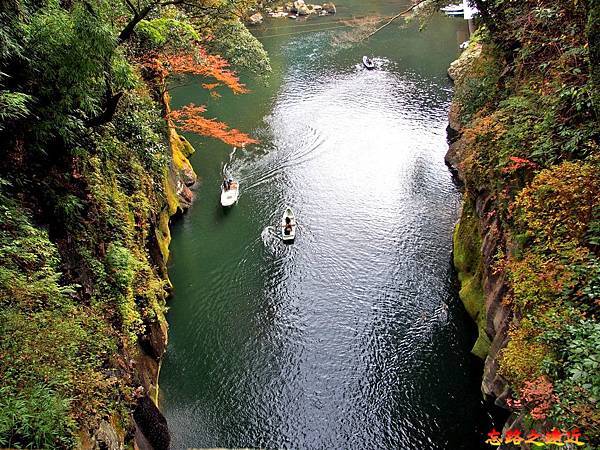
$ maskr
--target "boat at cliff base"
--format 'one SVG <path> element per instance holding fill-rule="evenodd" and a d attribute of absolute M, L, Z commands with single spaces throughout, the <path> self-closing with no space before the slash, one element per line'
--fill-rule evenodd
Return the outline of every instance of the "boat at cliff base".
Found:
<path fill-rule="evenodd" d="M 239 183 L 235 181 L 231 180 L 225 180 L 221 187 L 221 193 L 220 202 L 223 207 L 229 207 L 233 205 L 237 202 L 239 195 Z"/>

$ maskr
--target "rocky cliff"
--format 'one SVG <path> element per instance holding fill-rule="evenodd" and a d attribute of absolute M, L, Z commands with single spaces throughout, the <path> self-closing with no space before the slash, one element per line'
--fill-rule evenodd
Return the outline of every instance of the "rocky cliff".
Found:
<path fill-rule="evenodd" d="M 502 301 L 507 289 L 505 274 L 495 269 L 495 258 L 498 250 L 505 247 L 502 226 L 495 213 L 494 196 L 483 187 L 465 193 L 459 222 L 456 226 L 454 234 L 454 262 L 461 286 L 459 295 L 468 313 L 478 325 L 478 338 L 471 352 L 484 360 L 484 373 L 482 383 L 482 392 L 486 395 L 495 398 L 498 406 L 507 407 L 505 402 L 509 389 L 506 382 L 499 373 L 498 353 L 506 344 L 508 328 L 511 320 L 510 309 L 505 306 Z M 465 175 L 462 163 L 468 144 L 462 137 L 462 105 L 458 98 L 452 102 L 448 125 L 449 147 L 445 160 L 461 184 L 465 184 Z M 448 71 L 450 78 L 456 83 L 466 83 L 474 66 L 481 57 L 481 43 L 474 43 L 465 50 L 459 59 L 452 63 Z"/>
<path fill-rule="evenodd" d="M 131 444 L 140 449 L 168 449 L 170 440 L 166 422 L 157 406 L 159 366 L 167 344 L 166 301 L 171 287 L 167 273 L 171 221 L 191 205 L 196 176 L 187 158 L 195 150 L 175 129 L 168 118 L 168 95 L 152 94 L 165 89 L 143 87 L 123 98 L 112 123 L 89 131 L 89 138 L 73 151 L 51 146 L 45 155 L 30 145 L 24 135 L 14 134 L 2 151 L 0 179 L 0 329 L 4 338 L 0 343 L 3 417 L 0 427 L 0 447 L 17 447 L 23 444 L 44 448 L 122 449 Z"/>
<path fill-rule="evenodd" d="M 132 370 L 131 379 L 136 386 L 137 398 L 131 419 L 135 430 L 133 437 L 133 446 L 142 450 L 155 450 L 168 449 L 170 445 L 170 437 L 167 422 L 158 408 L 158 380 L 162 358 L 166 349 L 168 338 L 168 325 L 164 316 L 164 309 L 160 308 L 153 319 L 146 322 L 144 330 L 137 338 L 137 343 L 132 353 L 131 366 Z M 184 137 L 178 134 L 172 122 L 167 119 L 166 134 L 168 142 L 169 159 L 161 190 L 165 195 L 154 213 L 152 232 L 147 235 L 145 245 L 149 250 L 148 255 L 160 278 L 166 282 L 166 294 L 171 286 L 167 271 L 167 264 L 169 259 L 170 229 L 171 221 L 186 211 L 191 205 L 194 199 L 193 187 L 198 179 L 188 159 L 195 150 Z M 84 437 L 82 448 L 115 450 L 123 449 L 131 437 L 109 423 L 103 421 L 88 439 Z M 164 88 L 161 100 L 166 118 L 170 112 L 169 97 Z M 162 301 L 166 301 L 166 295 Z"/>
<path fill-rule="evenodd" d="M 455 84 L 455 95 L 449 114 L 447 163 L 464 188 L 463 207 L 454 235 L 454 262 L 460 282 L 460 298 L 478 327 L 478 338 L 471 352 L 484 360 L 482 393 L 501 407 L 512 412 L 500 438 L 506 445 L 506 432 L 518 427 L 524 435 L 536 430 L 543 436 L 555 427 L 564 439 L 570 439 L 571 430 L 583 430 L 584 441 L 592 449 L 599 441 L 597 404 L 600 385 L 597 374 L 600 369 L 598 306 L 598 221 L 600 217 L 600 171 L 598 165 L 598 129 L 592 94 L 593 81 L 582 60 L 568 58 L 561 52 L 545 55 L 557 65 L 542 76 L 529 68 L 534 64 L 544 69 L 550 62 L 530 58 L 540 51 L 539 40 L 552 39 L 553 33 L 542 26 L 545 19 L 530 12 L 540 22 L 535 25 L 536 40 L 511 41 L 511 50 L 499 44 L 513 32 L 506 29 L 496 36 L 485 28 L 479 31 L 457 61 L 453 62 L 448 72 Z M 581 34 L 570 44 L 572 53 L 586 54 L 588 46 Z M 557 14 L 574 30 L 586 23 L 575 21 L 556 5 Z M 529 7 L 521 5 L 515 8 L 523 15 Z"/>

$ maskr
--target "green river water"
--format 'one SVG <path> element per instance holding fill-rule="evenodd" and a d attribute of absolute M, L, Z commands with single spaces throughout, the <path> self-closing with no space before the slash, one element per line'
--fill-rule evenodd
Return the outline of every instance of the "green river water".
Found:
<path fill-rule="evenodd" d="M 260 144 L 236 151 L 213 140 L 187 136 L 198 150 L 191 160 L 200 178 L 196 203 L 173 229 L 170 276 L 175 288 L 169 311 L 170 338 L 161 373 L 161 407 L 169 423 L 174 448 L 203 447 L 461 449 L 481 449 L 491 422 L 480 397 L 480 367 L 470 353 L 474 329 L 459 300 L 451 262 L 451 237 L 461 198 L 442 159 L 447 149 L 445 130 L 452 87 L 445 74 L 468 30 L 465 20 L 435 16 L 421 32 L 417 24 L 402 28 L 393 24 L 365 43 L 346 48 L 332 45 L 332 35 L 341 30 L 293 33 L 318 28 L 340 18 L 370 14 L 389 15 L 400 10 L 407 2 L 342 0 L 335 17 L 310 18 L 308 22 L 272 18 L 254 31 L 270 54 L 273 70 L 267 84 L 250 76 L 245 80 L 252 92 L 240 97 L 225 93 L 219 100 L 202 98 L 194 85 L 172 91 L 174 108 L 191 102 L 208 105 L 208 113 L 260 139 Z M 223 165 L 242 183 L 239 203 L 227 212 L 218 205 Z M 300 225 L 295 245 L 286 246 L 277 238 L 276 225 L 286 205 L 294 207 Z M 360 64 L 363 53 L 374 56 L 378 70 L 366 71 Z"/>

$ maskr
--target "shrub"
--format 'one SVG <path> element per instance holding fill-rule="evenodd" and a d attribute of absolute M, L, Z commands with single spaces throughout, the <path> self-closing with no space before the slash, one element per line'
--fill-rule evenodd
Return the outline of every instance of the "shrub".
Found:
<path fill-rule="evenodd" d="M 549 347 L 538 340 L 539 333 L 535 319 L 526 318 L 522 320 L 518 326 L 512 324 L 509 334 L 509 339 L 505 348 L 501 351 L 499 360 L 500 366 L 500 373 L 516 387 L 520 388 L 525 381 L 532 380 L 542 375 L 542 363 L 549 353 Z"/>
<path fill-rule="evenodd" d="M 590 163 L 578 162 L 565 162 L 557 166 L 544 170 L 537 174 L 530 186 L 524 189 L 516 199 L 513 210 L 516 225 L 525 230 L 533 237 L 535 245 L 552 250 L 558 250 L 567 246 L 586 245 L 585 239 L 592 221 L 592 213 L 600 204 L 600 178 L 598 167 Z"/>

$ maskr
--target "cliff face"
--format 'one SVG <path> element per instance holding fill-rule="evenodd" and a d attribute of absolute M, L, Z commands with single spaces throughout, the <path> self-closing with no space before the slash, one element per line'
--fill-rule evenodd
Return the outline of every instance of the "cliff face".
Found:
<path fill-rule="evenodd" d="M 154 320 L 148 324 L 145 331 L 138 339 L 138 350 L 135 367 L 142 387 L 147 395 L 139 397 L 133 416 L 136 430 L 134 440 L 136 446 L 141 449 L 168 449 L 170 441 L 169 432 L 166 421 L 158 409 L 158 399 L 159 391 L 158 382 L 161 360 L 166 348 L 168 337 L 168 326 L 162 310 Z M 157 226 L 154 231 L 154 236 L 149 237 L 147 245 L 151 248 L 156 245 L 150 255 L 159 270 L 161 278 L 171 286 L 166 267 L 169 259 L 170 227 L 171 220 L 184 213 L 191 205 L 194 199 L 192 189 L 198 179 L 188 159 L 195 150 L 184 137 L 179 135 L 172 123 L 168 122 L 167 127 L 170 155 L 170 162 L 168 171 L 164 181 L 165 201 L 157 215 Z M 166 93 L 163 97 L 163 106 L 169 111 L 169 99 Z"/>
<path fill-rule="evenodd" d="M 172 118 L 180 129 L 214 137 L 237 147 L 251 138 L 217 120 L 204 117 L 205 107 L 189 105 L 171 114 L 165 81 L 173 74 L 199 75 L 213 81 L 197 87 L 216 96 L 219 85 L 241 94 L 246 91 L 226 60 L 210 51 L 219 48 L 241 68 L 269 70 L 265 51 L 239 20 L 239 5 L 229 4 L 207 11 L 201 3 L 151 2 L 136 8 L 129 2 L 73 0 L 13 0 L 0 4 L 0 337 L 0 448 L 119 448 L 130 447 L 163 449 L 169 447 L 169 433 L 156 404 L 158 374 L 167 339 L 166 301 L 172 286 L 167 275 L 171 221 L 191 205 L 196 176 L 187 158 L 194 150 L 175 130 Z"/>
<path fill-rule="evenodd" d="M 495 213 L 494 196 L 485 190 L 485 186 L 470 192 L 465 192 L 463 205 L 459 222 L 456 226 L 454 236 L 454 261 L 461 287 L 459 295 L 468 313 L 478 325 L 478 338 L 472 350 L 474 354 L 484 360 L 484 373 L 482 383 L 482 392 L 486 395 L 495 398 L 497 406 L 506 407 L 505 399 L 509 390 L 506 381 L 499 373 L 498 353 L 506 344 L 511 317 L 510 310 L 501 302 L 507 290 L 504 273 L 495 269 L 495 256 L 500 248 L 506 248 L 501 224 Z M 449 118 L 448 134 L 450 141 L 445 160 L 462 184 L 466 181 L 462 163 L 469 144 L 462 137 L 462 106 L 460 100 L 456 99 L 452 102 Z M 453 62 L 448 72 L 454 83 L 466 83 L 474 66 L 481 57 L 482 47 L 478 42 L 467 48 L 458 60 Z"/>
<path fill-rule="evenodd" d="M 140 449 L 167 449 L 170 441 L 166 421 L 157 407 L 158 376 L 167 341 L 166 302 L 171 287 L 167 273 L 171 220 L 190 207 L 196 176 L 187 158 L 194 150 L 165 117 L 169 107 L 167 96 L 153 98 L 148 88 L 143 86 L 123 98 L 111 123 L 95 129 L 73 150 L 58 146 L 43 153 L 29 145 L 26 134 L 12 135 L 0 157 L 0 331 L 4 337 L 0 343 L 3 417 L 0 427 L 0 447 L 31 445 L 40 448 L 122 449 L 131 444 Z"/>
<path fill-rule="evenodd" d="M 167 120 L 165 133 L 168 143 L 168 158 L 161 185 L 156 191 L 161 199 L 150 213 L 149 220 L 152 224 L 148 233 L 140 237 L 139 244 L 147 249 L 147 257 L 154 268 L 158 279 L 163 280 L 164 294 L 159 300 L 159 307 L 155 311 L 155 316 L 146 321 L 143 331 L 137 335 L 136 343 L 131 353 L 131 385 L 136 388 L 136 398 L 129 424 L 122 427 L 122 431 L 109 422 L 101 422 L 97 429 L 91 430 L 88 436 L 82 433 L 82 448 L 97 449 L 121 449 L 133 439 L 134 448 L 154 450 L 168 449 L 170 445 L 170 438 L 167 424 L 158 407 L 158 382 L 161 360 L 166 349 L 168 338 L 168 326 L 164 314 L 164 307 L 171 284 L 166 270 L 169 257 L 170 231 L 170 222 L 186 211 L 194 201 L 193 187 L 198 179 L 188 159 L 195 150 L 184 137 L 179 135 L 171 122 Z M 160 99 L 166 115 L 170 112 L 169 97 L 164 92 Z"/>
<path fill-rule="evenodd" d="M 565 432 L 574 428 L 583 430 L 583 441 L 593 449 L 600 440 L 598 432 L 600 420 L 597 407 L 600 380 L 597 375 L 600 368 L 598 308 L 598 225 L 600 217 L 600 169 L 598 165 L 598 118 L 594 111 L 594 77 L 585 75 L 584 59 L 565 59 L 564 53 L 558 53 L 556 65 L 542 76 L 537 71 L 529 72 L 531 55 L 541 51 L 537 42 L 523 41 L 508 52 L 498 45 L 499 38 L 483 28 L 447 73 L 455 81 L 455 95 L 449 114 L 447 163 L 464 187 L 463 207 L 454 235 L 454 262 L 460 282 L 460 297 L 466 309 L 478 326 L 478 338 L 471 352 L 485 360 L 481 392 L 512 413 L 502 432 L 516 427 L 526 434 L 535 429 L 544 433 L 555 427 Z M 574 39 L 572 52 L 587 53 L 588 43 Z M 551 39 L 553 33 L 537 24 L 536 39 Z M 585 23 L 580 17 L 574 24 L 556 7 L 569 28 L 575 29 Z M 569 95 L 576 92 L 583 97 L 576 101 Z M 514 36 L 506 28 L 500 37 Z M 535 60 L 543 68 L 551 63 Z M 523 51 L 523 62 L 514 60 Z M 527 11 L 527 5 L 516 7 Z"/>

